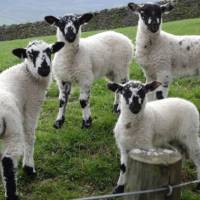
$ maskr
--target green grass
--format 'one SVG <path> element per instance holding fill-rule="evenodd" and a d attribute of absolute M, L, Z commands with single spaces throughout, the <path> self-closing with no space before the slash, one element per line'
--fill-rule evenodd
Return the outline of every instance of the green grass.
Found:
<path fill-rule="evenodd" d="M 59 200 L 110 193 L 117 180 L 119 171 L 119 157 L 118 150 L 115 144 L 112 131 L 117 118 L 111 111 L 112 107 L 113 96 L 106 88 L 106 80 L 100 80 L 95 82 L 92 89 L 91 102 L 92 115 L 94 120 L 92 128 L 88 130 L 81 129 L 81 111 L 78 99 L 79 93 L 79 89 L 75 86 L 72 91 L 66 117 L 66 122 L 61 130 L 57 130 L 53 129 L 52 125 L 56 116 L 58 107 L 57 97 L 58 93 L 55 83 L 52 84 L 48 93 L 46 101 L 44 102 L 37 130 L 37 139 L 35 147 L 35 159 L 37 172 L 38 174 L 36 180 L 30 181 L 23 173 L 21 169 L 19 173 L 19 188 L 20 194 L 24 200 Z M 180 79 L 174 81 L 170 89 L 170 96 L 178 96 L 192 101 L 200 108 L 200 79 L 196 77 Z M 18 40 L 0 42 L 0 69 L 3 70 L 19 62 L 11 53 L 11 49 L 19 47 L 25 47 L 30 39 Z M 200 19 L 187 20 L 167 23 L 163 26 L 164 30 L 176 34 L 200 34 Z M 183 181 L 196 179 L 196 174 L 194 166 L 190 161 L 185 161 L 182 175 Z M 144 80 L 143 74 L 140 68 L 135 64 L 131 64 L 130 69 L 131 78 L 134 79 Z M 199 196 L 192 192 L 192 188 L 183 189 L 182 200 L 200 200 Z M 134 40 L 136 31 L 135 27 L 118 28 L 115 30 L 122 33 Z M 55 36 L 40 37 L 39 39 L 43 39 L 48 42 L 55 42 Z M 3 199 L 3 188 L 1 184 L 0 189 L 0 199 Z M 89 33 L 83 33 L 84 38 L 97 32 L 91 32 Z"/>

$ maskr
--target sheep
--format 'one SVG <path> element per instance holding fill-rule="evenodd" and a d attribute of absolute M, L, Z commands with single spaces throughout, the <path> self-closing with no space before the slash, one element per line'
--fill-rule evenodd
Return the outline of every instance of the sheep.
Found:
<path fill-rule="evenodd" d="M 115 126 L 114 131 L 116 142 L 119 149 L 121 157 L 120 174 L 117 185 L 113 192 L 114 193 L 123 193 L 126 182 L 126 173 L 128 152 L 133 149 L 142 149 L 147 150 L 155 148 L 161 148 L 167 146 L 175 141 L 183 145 L 190 157 L 196 165 L 198 174 L 198 179 L 200 179 L 200 142 L 198 134 L 199 132 L 199 113 L 196 107 L 189 101 L 178 98 L 167 98 L 162 100 L 147 102 L 146 98 L 146 94 L 155 90 L 162 84 L 160 82 L 156 81 L 144 84 L 138 81 L 130 81 L 124 84 L 110 83 L 109 82 L 108 87 L 112 92 L 118 92 L 121 96 L 121 112 L 118 120 Z M 198 184 L 196 189 L 200 190 L 200 184 Z"/>
<path fill-rule="evenodd" d="M 136 47 L 135 55 L 137 63 L 141 66 L 145 74 L 147 83 L 148 82 L 155 80 L 157 80 L 163 84 L 151 94 L 148 95 L 148 99 L 149 101 L 166 98 L 168 95 L 168 91 L 169 85 L 174 77 L 181 77 L 194 75 L 198 74 L 200 67 L 200 47 L 200 36 L 179 36 L 170 34 L 161 30 L 162 20 L 162 14 L 170 12 L 174 7 L 173 3 L 168 3 L 163 5 L 155 4 L 149 4 L 139 5 L 132 3 L 127 4 L 131 10 L 139 15 L 138 29 L 137 31 L 135 48 Z"/>
<path fill-rule="evenodd" d="M 73 14 L 67 15 L 59 19 L 53 16 L 46 16 L 45 19 L 48 23 L 57 27 L 57 40 L 65 42 L 65 47 L 60 52 L 56 54 L 53 63 L 53 73 L 55 76 L 59 90 L 59 111 L 54 126 L 56 129 L 61 128 L 65 120 L 65 116 L 64 116 L 71 89 L 71 84 L 73 81 L 77 82 L 80 88 L 80 104 L 82 108 L 82 128 L 90 128 L 92 121 L 89 103 L 90 90 L 93 82 L 98 79 L 105 76 L 111 80 L 120 83 L 128 80 L 128 66 L 133 56 L 133 44 L 125 35 L 111 31 L 104 32 L 85 38 L 81 38 L 81 29 L 82 25 L 88 22 L 92 19 L 93 15 L 88 13 L 78 16 Z M 113 110 L 119 113 L 119 97 L 116 93 Z"/>
<path fill-rule="evenodd" d="M 28 44 L 27 48 L 18 48 L 13 50 L 13 54 L 19 58 L 25 59 L 23 60 L 25 61 L 6 70 L 0 74 L 0 128 L 0 136 L 2 147 L 0 150 L 1 160 L 1 172 L 5 190 L 5 196 L 7 200 L 19 200 L 16 189 L 16 171 L 19 159 L 23 156 L 23 168 L 25 173 L 30 176 L 35 176 L 36 174 L 33 157 L 35 138 L 35 130 L 41 105 L 45 96 L 46 91 L 51 79 L 51 54 L 52 54 L 58 51 L 64 46 L 64 42 L 57 42 L 52 45 L 42 41 L 33 41 Z"/>

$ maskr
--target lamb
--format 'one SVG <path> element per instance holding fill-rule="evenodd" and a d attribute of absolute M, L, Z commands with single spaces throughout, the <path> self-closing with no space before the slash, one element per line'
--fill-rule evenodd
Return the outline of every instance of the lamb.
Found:
<path fill-rule="evenodd" d="M 132 3 L 127 4 L 133 12 L 138 14 L 139 18 L 137 34 L 136 39 L 136 53 L 135 51 L 136 60 L 143 70 L 145 74 L 147 83 L 148 82 L 155 80 L 157 80 L 163 84 L 159 87 L 152 93 L 147 96 L 149 101 L 153 100 L 166 98 L 168 95 L 168 91 L 169 85 L 174 77 L 179 77 L 190 76 L 195 75 L 199 73 L 200 65 L 200 36 L 178 36 L 170 34 L 161 30 L 162 20 L 162 15 L 169 12 L 173 9 L 174 5 L 170 2 L 164 5 L 154 4 L 149 4 L 139 5 Z"/>
<path fill-rule="evenodd" d="M 121 113 L 114 129 L 115 137 L 121 156 L 120 174 L 117 186 L 112 193 L 120 193 L 124 192 L 124 187 L 126 183 L 126 173 L 128 152 L 133 149 L 143 149 L 148 150 L 154 148 L 161 148 L 169 145 L 169 143 L 176 141 L 182 145 L 186 149 L 188 154 L 195 164 L 197 168 L 198 175 L 198 179 L 200 179 L 200 142 L 198 134 L 199 132 L 199 113 L 196 107 L 189 101 L 178 98 L 167 98 L 162 100 L 149 102 L 146 101 L 146 94 L 155 90 L 162 84 L 157 81 L 155 81 L 145 84 L 138 81 L 130 81 L 124 84 L 109 83 L 108 88 L 114 92 L 118 92 L 121 96 Z M 198 191 L 200 188 L 200 182 L 197 186 Z"/>
<path fill-rule="evenodd" d="M 35 130 L 41 105 L 45 96 L 46 91 L 51 79 L 51 54 L 52 54 L 58 51 L 64 46 L 64 42 L 58 42 L 52 45 L 42 41 L 34 41 L 29 43 L 26 49 L 22 48 L 13 49 L 13 54 L 18 57 L 25 59 L 22 63 L 14 66 L 6 70 L 0 74 L 0 118 L 0 136 L 3 146 L 0 150 L 1 160 L 1 167 L 2 177 L 5 189 L 5 196 L 7 200 L 19 200 L 16 189 L 16 171 L 18 163 L 18 159 L 23 156 L 23 168 L 26 174 L 30 176 L 35 176 L 36 174 L 33 157 L 35 137 Z"/>
<path fill-rule="evenodd" d="M 125 35 L 111 31 L 101 33 L 85 38 L 80 38 L 81 34 L 81 26 L 92 19 L 93 15 L 89 13 L 86 13 L 81 16 L 71 15 L 67 15 L 59 19 L 53 16 L 46 16 L 45 19 L 48 23 L 57 27 L 57 40 L 65 42 L 65 47 L 60 52 L 56 54 L 53 63 L 53 70 L 59 89 L 59 111 L 54 126 L 56 129 L 61 128 L 65 120 L 65 116 L 64 116 L 71 89 L 71 82 L 76 81 L 80 88 L 80 102 L 82 109 L 83 120 L 82 125 L 83 128 L 90 128 L 92 121 L 89 103 L 90 90 L 93 82 L 98 79 L 105 76 L 111 80 L 120 83 L 128 80 L 128 67 L 133 55 L 133 44 Z M 114 104 L 114 111 L 119 113 L 119 97 L 116 93 Z"/>

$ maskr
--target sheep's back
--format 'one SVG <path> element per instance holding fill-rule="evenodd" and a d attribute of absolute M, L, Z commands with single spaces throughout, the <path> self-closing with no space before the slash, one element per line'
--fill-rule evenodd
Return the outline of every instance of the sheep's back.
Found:
<path fill-rule="evenodd" d="M 153 114 L 153 118 L 154 124 L 153 123 L 152 127 L 154 130 L 155 138 L 162 140 L 162 142 L 166 143 L 167 142 L 174 139 L 179 139 L 179 135 L 181 138 L 183 137 L 189 133 L 193 134 L 197 134 L 199 130 L 199 114 L 197 109 L 195 105 L 192 103 L 186 100 L 178 98 L 167 98 L 167 99 L 156 101 L 151 102 L 147 103 L 146 110 L 146 112 L 150 112 L 147 110 L 151 110 Z"/>

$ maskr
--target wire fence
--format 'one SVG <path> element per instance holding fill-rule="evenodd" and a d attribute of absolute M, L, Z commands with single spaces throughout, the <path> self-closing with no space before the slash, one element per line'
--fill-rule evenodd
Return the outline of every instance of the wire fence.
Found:
<path fill-rule="evenodd" d="M 129 196 L 140 195 L 152 193 L 162 192 L 166 192 L 166 196 L 170 196 L 172 195 L 174 190 L 177 189 L 188 186 L 189 185 L 200 183 L 200 180 L 193 180 L 195 181 L 191 181 L 175 185 L 171 186 L 172 185 L 167 185 L 169 186 L 159 188 L 146 190 L 131 192 L 124 193 L 118 194 L 111 194 L 99 196 L 88 197 L 75 199 L 73 200 L 97 200 L 108 199 L 112 199 L 120 197 L 125 197 Z"/>

